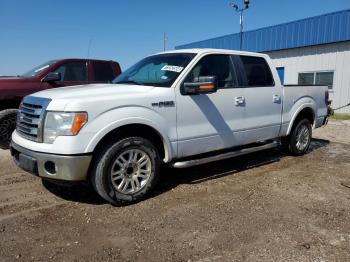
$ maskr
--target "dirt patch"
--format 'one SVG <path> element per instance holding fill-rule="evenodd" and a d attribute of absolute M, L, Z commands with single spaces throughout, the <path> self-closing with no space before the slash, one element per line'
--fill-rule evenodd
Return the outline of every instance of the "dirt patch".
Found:
<path fill-rule="evenodd" d="M 343 143 L 350 144 L 350 121 L 338 121 L 330 120 L 327 126 L 314 130 L 314 137 L 329 140 L 333 142 Z"/>
<path fill-rule="evenodd" d="M 83 186 L 61 188 L 47 183 L 43 185 L 41 180 L 21 171 L 13 164 L 7 151 L 0 151 L 0 261 L 190 261 L 350 261 L 350 189 L 344 185 L 350 185 L 350 126 L 333 124 L 314 132 L 315 138 L 309 153 L 301 157 L 290 157 L 276 150 L 272 150 L 183 170 L 164 169 L 160 185 L 152 197 L 135 205 L 117 208 L 107 204 L 88 188 Z"/>

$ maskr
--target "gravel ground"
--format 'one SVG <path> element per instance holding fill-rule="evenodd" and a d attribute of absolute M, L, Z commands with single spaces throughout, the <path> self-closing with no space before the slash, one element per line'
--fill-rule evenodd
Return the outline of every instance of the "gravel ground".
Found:
<path fill-rule="evenodd" d="M 0 150 L 0 261 L 187 261 L 350 261 L 350 124 L 346 122 L 331 122 L 327 127 L 316 130 L 309 154 L 301 157 L 290 157 L 276 150 L 272 150 L 183 170 L 164 169 L 160 184 L 155 194 L 147 200 L 125 207 L 113 207 L 107 204 L 86 187 L 61 188 L 46 183 L 16 168 L 10 159 L 9 152 Z"/>

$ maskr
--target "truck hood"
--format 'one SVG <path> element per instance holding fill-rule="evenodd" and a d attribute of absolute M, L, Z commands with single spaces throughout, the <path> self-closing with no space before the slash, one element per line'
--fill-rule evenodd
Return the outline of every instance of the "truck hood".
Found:
<path fill-rule="evenodd" d="M 19 76 L 0 76 L 0 81 L 8 80 L 12 80 L 23 79 Z"/>
<path fill-rule="evenodd" d="M 128 107 L 148 107 L 153 108 L 151 104 L 161 101 L 169 101 L 174 99 L 173 95 L 174 95 L 173 89 L 161 87 L 146 86 L 123 84 L 93 84 L 89 85 L 85 85 L 52 89 L 39 92 L 33 94 L 30 96 L 52 99 L 47 108 L 48 111 L 60 111 L 77 112 L 81 111 L 88 112 L 90 121 L 98 115 L 102 114 L 105 112 L 119 108 Z"/>
<path fill-rule="evenodd" d="M 26 78 L 18 76 L 1 76 L 0 79 L 0 100 L 3 99 L 12 99 L 15 97 L 21 97 L 29 94 L 33 92 L 33 87 L 35 87 L 38 80 L 35 78 Z"/>
<path fill-rule="evenodd" d="M 0 85 L 11 83 L 21 82 L 32 81 L 35 79 L 33 78 L 29 78 L 18 76 L 0 76 Z"/>
<path fill-rule="evenodd" d="M 50 89 L 32 94 L 36 97 L 41 97 L 48 98 L 53 100 L 57 99 L 70 101 L 75 100 L 83 100 L 93 98 L 109 97 L 119 95 L 117 96 L 137 94 L 148 92 L 155 87 L 150 86 L 146 86 L 123 84 L 91 84 L 89 85 L 85 85 L 56 88 Z"/>

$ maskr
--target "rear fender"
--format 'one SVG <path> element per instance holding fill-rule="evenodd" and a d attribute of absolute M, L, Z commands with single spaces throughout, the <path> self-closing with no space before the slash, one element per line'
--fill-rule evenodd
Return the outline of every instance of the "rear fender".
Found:
<path fill-rule="evenodd" d="M 290 119 L 286 134 L 287 135 L 289 135 L 291 131 L 295 121 L 300 113 L 302 111 L 305 109 L 310 108 L 312 111 L 314 115 L 314 121 L 315 121 L 316 116 L 315 114 L 317 106 L 315 101 L 310 97 L 303 97 L 294 103 L 294 105 L 291 109 L 289 114 L 287 113 L 290 117 Z M 314 122 L 313 123 L 310 124 L 314 125 Z"/>

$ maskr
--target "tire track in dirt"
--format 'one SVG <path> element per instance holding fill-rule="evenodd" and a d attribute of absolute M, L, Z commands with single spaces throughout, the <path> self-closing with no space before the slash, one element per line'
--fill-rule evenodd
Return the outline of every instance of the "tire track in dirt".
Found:
<path fill-rule="evenodd" d="M 31 213 L 44 210 L 53 208 L 59 206 L 65 205 L 67 203 L 63 201 L 57 203 L 46 205 L 41 205 L 38 207 L 23 210 L 23 207 L 21 210 L 14 213 L 13 214 L 5 215 L 0 216 L 0 223 L 6 220 L 15 218 L 19 216 L 25 215 Z"/>
<path fill-rule="evenodd" d="M 44 209 L 48 209 L 55 206 L 64 204 L 65 201 L 45 191 L 46 190 L 43 186 L 40 179 L 27 173 L 22 171 L 13 164 L 9 151 L 2 150 L 0 153 L 0 167 L 2 167 L 5 163 L 6 168 L 0 168 L 0 223 L 5 220 L 14 218 L 14 217 L 38 211 Z"/>
<path fill-rule="evenodd" d="M 326 141 L 328 137 L 321 133 L 319 139 L 314 140 L 309 153 L 300 157 L 287 156 L 277 151 L 268 151 L 183 170 L 166 169 L 158 191 L 148 199 L 136 204 L 124 207 L 113 207 L 97 199 L 91 192 L 83 188 L 75 190 L 57 189 L 42 185 L 39 179 L 22 172 L 12 165 L 8 152 L 5 158 L 0 154 L 0 261 L 96 261 L 189 261 L 207 261 L 216 259 L 222 261 L 242 260 L 261 261 L 278 261 L 282 258 L 286 261 L 350 261 L 349 247 L 350 243 L 349 209 L 350 189 L 339 184 L 350 180 L 349 161 L 350 145 L 345 143 L 341 144 Z"/>

